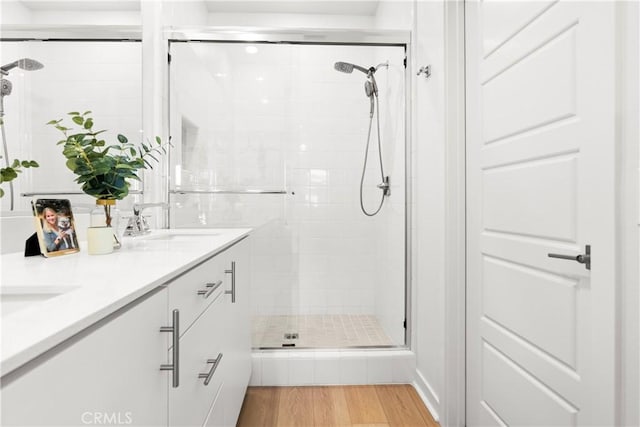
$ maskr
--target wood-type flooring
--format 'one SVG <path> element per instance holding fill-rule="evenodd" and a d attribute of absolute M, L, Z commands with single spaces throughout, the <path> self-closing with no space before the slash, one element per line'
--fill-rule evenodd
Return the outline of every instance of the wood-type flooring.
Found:
<path fill-rule="evenodd" d="M 389 426 L 416 426 L 439 427 L 412 386 L 408 385 L 373 385 L 369 386 L 319 386 L 297 387 L 248 387 L 237 427 L 262 427 L 289 426 L 312 427 L 351 426 L 356 427 L 374 426 L 378 427 Z"/>

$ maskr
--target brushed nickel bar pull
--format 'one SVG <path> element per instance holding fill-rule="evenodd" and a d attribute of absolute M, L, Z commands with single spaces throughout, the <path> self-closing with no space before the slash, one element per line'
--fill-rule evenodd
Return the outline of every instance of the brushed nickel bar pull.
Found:
<path fill-rule="evenodd" d="M 585 269 L 590 270 L 591 264 L 590 245 L 585 245 L 585 254 L 573 255 L 558 254 L 552 253 L 548 253 L 548 257 L 562 259 L 575 261 L 582 264 L 585 264 Z"/>
<path fill-rule="evenodd" d="M 231 274 L 231 290 L 227 290 L 226 289 L 225 294 L 231 294 L 231 302 L 235 304 L 236 298 L 236 274 L 235 261 L 232 261 L 231 265 L 231 269 L 224 270 L 226 274 Z"/>
<path fill-rule="evenodd" d="M 198 378 L 203 378 L 205 379 L 204 384 L 206 386 L 209 384 L 212 377 L 218 367 L 223 356 L 223 353 L 219 353 L 216 359 L 208 359 L 207 362 L 208 364 L 212 364 L 212 366 L 208 373 L 200 373 L 198 374 Z"/>
<path fill-rule="evenodd" d="M 214 283 L 208 283 L 205 285 L 207 289 L 199 290 L 197 291 L 197 295 L 201 295 L 206 299 L 222 285 L 222 280 L 220 280 Z"/>
<path fill-rule="evenodd" d="M 176 389 L 179 385 L 179 309 L 174 309 L 172 313 L 172 321 L 173 325 L 169 327 L 161 327 L 160 332 L 172 332 L 172 348 L 173 364 L 163 364 L 159 367 L 161 371 L 170 370 L 172 371 L 172 387 Z"/>

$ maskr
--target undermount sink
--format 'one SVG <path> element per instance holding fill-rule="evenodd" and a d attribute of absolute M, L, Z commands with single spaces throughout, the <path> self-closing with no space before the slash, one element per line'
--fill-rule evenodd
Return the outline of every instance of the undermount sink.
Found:
<path fill-rule="evenodd" d="M 31 306 L 62 295 L 74 290 L 78 287 L 41 287 L 32 289 L 28 289 L 23 287 L 4 287 L 0 289 L 0 312 L 3 317 L 22 310 Z"/>

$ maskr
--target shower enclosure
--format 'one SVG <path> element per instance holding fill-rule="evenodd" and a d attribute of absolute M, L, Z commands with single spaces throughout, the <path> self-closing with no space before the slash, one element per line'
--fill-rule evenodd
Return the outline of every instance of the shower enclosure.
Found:
<path fill-rule="evenodd" d="M 169 184 L 171 228 L 255 226 L 252 238 L 252 284 L 251 295 L 254 348 L 292 348 L 398 347 L 406 344 L 407 198 L 407 148 L 405 43 L 262 42 L 195 40 L 184 37 L 170 40 L 169 107 L 171 143 Z M 338 62 L 356 67 L 357 72 L 346 74 L 336 71 Z M 360 206 L 373 213 L 385 201 L 377 216 L 364 215 Z M 370 67 L 376 68 L 374 80 L 368 75 Z M 380 177 L 382 163 L 388 186 Z"/>

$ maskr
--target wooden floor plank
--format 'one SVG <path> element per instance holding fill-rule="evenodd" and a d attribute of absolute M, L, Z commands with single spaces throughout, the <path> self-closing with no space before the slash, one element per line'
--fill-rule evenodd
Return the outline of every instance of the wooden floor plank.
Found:
<path fill-rule="evenodd" d="M 312 387 L 284 387 L 280 392 L 280 396 L 278 408 L 278 414 L 277 425 L 285 427 L 309 427 L 314 425 L 313 410 L 313 391 Z"/>
<path fill-rule="evenodd" d="M 379 400 L 375 388 L 366 386 L 346 386 L 344 389 L 346 400 L 348 405 L 351 422 L 354 424 L 383 424 L 388 423 L 385 413 Z"/>
<path fill-rule="evenodd" d="M 408 389 L 413 387 L 409 385 L 377 385 L 375 389 L 384 411 L 390 426 L 426 426 L 427 421 L 423 419 L 421 413 L 412 399 Z"/>
<path fill-rule="evenodd" d="M 415 389 L 416 388 L 410 387 L 408 391 L 411 398 L 420 412 L 428 427 L 440 427 L 439 423 L 434 419 L 432 415 L 427 408 Z"/>
<path fill-rule="evenodd" d="M 237 426 L 242 427 L 274 427 L 278 426 L 325 427 L 380 427 L 413 426 L 440 427 L 431 415 L 414 388 L 409 385 L 379 386 L 320 386 L 298 387 L 249 387 L 247 391 Z"/>
<path fill-rule="evenodd" d="M 340 427 L 352 426 L 344 390 L 342 387 L 312 387 L 313 395 L 313 406 L 314 422 L 315 426 Z"/>
<path fill-rule="evenodd" d="M 281 388 L 279 387 L 248 387 L 237 424 L 238 427 L 253 427 L 258 426 L 273 427 L 277 426 L 277 412 Z"/>

